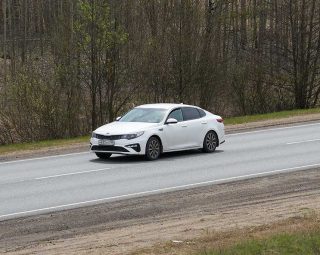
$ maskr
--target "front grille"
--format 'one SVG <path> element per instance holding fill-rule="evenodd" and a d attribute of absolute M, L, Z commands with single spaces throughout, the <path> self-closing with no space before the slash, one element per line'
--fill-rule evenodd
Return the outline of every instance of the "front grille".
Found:
<path fill-rule="evenodd" d="M 95 136 L 97 139 L 101 139 L 116 140 L 120 140 L 122 135 L 114 135 L 108 136 L 99 134 L 95 134 Z"/>
<path fill-rule="evenodd" d="M 109 151 L 124 152 L 129 152 L 128 150 L 122 147 L 118 146 L 99 146 L 93 145 L 95 146 L 92 146 L 91 150 L 98 151 Z"/>

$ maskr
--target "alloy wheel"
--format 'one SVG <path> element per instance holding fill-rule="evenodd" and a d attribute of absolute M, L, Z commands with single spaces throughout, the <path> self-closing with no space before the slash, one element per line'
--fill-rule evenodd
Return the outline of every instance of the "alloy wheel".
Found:
<path fill-rule="evenodd" d="M 214 150 L 216 147 L 217 141 L 216 137 L 214 133 L 210 132 L 210 134 L 209 132 L 206 138 L 206 142 L 207 146 L 210 151 Z"/>
<path fill-rule="evenodd" d="M 206 135 L 204 139 L 203 146 L 203 151 L 208 153 L 213 152 L 214 152 L 218 144 L 218 139 L 216 133 L 212 131 L 209 131 Z"/>
<path fill-rule="evenodd" d="M 148 143 L 147 150 L 147 155 L 148 159 L 153 160 L 158 158 L 160 154 L 161 150 L 160 142 L 159 142 L 157 138 L 151 137 Z"/>

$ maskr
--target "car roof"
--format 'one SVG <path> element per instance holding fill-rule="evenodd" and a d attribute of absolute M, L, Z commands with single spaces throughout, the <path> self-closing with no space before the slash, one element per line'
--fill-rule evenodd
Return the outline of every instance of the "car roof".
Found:
<path fill-rule="evenodd" d="M 169 110 L 170 109 L 178 107 L 194 107 L 199 108 L 199 107 L 191 105 L 182 104 L 166 103 L 157 103 L 155 104 L 146 104 L 138 106 L 136 107 L 139 108 L 160 108 Z"/>

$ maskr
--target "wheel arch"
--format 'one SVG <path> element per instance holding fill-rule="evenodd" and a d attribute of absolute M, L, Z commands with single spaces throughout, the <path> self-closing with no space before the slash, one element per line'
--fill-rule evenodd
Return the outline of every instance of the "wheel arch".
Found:
<path fill-rule="evenodd" d="M 161 151 L 160 153 L 163 153 L 163 144 L 161 139 L 159 135 L 155 134 L 152 134 L 148 139 L 148 140 L 153 137 L 157 138 L 158 139 L 160 143 Z"/>
<path fill-rule="evenodd" d="M 207 131 L 205 135 L 206 136 L 208 132 L 212 131 L 213 132 L 214 132 L 217 138 L 217 146 L 215 147 L 219 147 L 220 143 L 220 142 L 218 133 L 215 129 L 211 128 L 208 130 Z"/>

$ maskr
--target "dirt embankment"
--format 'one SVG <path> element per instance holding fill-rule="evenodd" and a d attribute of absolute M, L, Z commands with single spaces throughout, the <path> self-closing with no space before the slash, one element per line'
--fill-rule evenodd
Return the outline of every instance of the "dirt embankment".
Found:
<path fill-rule="evenodd" d="M 133 252 L 149 254 L 169 254 L 166 245 L 174 240 L 179 242 L 198 237 L 207 233 L 216 233 L 277 222 L 292 217 L 297 217 L 313 211 L 320 212 L 320 169 L 315 169 L 277 175 L 197 188 L 115 202 L 38 216 L 0 222 L 0 253 L 18 254 L 129 254 Z M 175 252 L 171 249 L 170 254 L 179 254 L 179 249 Z M 156 244 L 156 248 L 149 249 Z"/>

